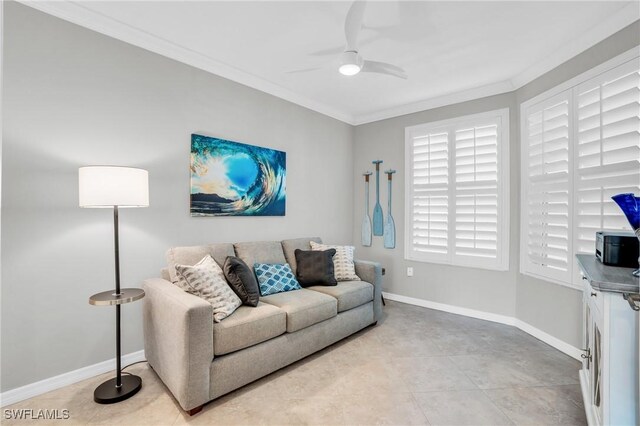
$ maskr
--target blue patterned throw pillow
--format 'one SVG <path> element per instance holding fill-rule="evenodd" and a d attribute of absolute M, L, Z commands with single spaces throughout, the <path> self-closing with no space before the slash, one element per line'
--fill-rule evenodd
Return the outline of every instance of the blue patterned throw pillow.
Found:
<path fill-rule="evenodd" d="M 254 268 L 258 281 L 261 295 L 263 296 L 300 289 L 302 289 L 291 269 L 289 264 L 267 264 L 255 263 Z"/>

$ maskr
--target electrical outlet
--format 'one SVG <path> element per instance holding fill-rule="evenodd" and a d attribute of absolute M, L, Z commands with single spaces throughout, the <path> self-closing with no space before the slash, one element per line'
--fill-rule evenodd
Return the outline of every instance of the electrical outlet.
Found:
<path fill-rule="evenodd" d="M 414 273 L 413 268 L 414 267 L 407 267 L 407 275 L 408 277 L 412 277 Z"/>

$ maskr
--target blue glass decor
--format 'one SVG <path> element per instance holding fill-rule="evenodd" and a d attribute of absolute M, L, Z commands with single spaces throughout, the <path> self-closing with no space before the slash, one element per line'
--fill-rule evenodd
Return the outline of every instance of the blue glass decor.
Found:
<path fill-rule="evenodd" d="M 286 152 L 210 137 L 191 134 L 191 216 L 284 216 L 286 204 Z"/>
<path fill-rule="evenodd" d="M 613 196 L 612 198 L 622 210 L 640 242 L 640 198 L 631 193 L 624 193 Z M 633 271 L 633 276 L 640 276 L 640 269 Z M 639 262 L 640 264 L 640 257 Z"/>

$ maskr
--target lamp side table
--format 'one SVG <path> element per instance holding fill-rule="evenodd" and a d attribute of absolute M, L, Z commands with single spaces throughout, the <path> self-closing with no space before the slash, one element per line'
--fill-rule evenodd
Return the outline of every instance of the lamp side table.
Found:
<path fill-rule="evenodd" d="M 120 320 L 120 308 L 122 304 L 129 303 L 139 300 L 145 296 L 144 290 L 137 288 L 124 288 L 118 293 L 114 290 L 102 292 L 92 295 L 89 299 L 90 305 L 103 306 L 116 306 L 116 377 L 106 381 L 97 387 L 94 392 L 94 401 L 103 404 L 107 404 L 116 403 L 129 398 L 137 393 L 142 388 L 142 381 L 140 377 L 132 374 L 126 374 L 123 378 L 121 368 L 121 343 Z"/>

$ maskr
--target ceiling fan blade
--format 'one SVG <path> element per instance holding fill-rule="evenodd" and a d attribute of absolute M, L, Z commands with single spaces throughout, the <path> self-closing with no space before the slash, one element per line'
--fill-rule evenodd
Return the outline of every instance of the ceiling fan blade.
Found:
<path fill-rule="evenodd" d="M 324 68 L 325 67 L 314 67 L 310 68 L 300 69 L 287 71 L 284 73 L 290 74 L 301 73 L 305 73 L 320 70 Z"/>
<path fill-rule="evenodd" d="M 365 60 L 361 71 L 364 72 L 376 73 L 385 74 L 404 79 L 407 79 L 407 75 L 405 71 L 401 68 L 397 66 L 390 64 L 382 62 L 372 61 Z"/>
<path fill-rule="evenodd" d="M 357 51 L 357 42 L 359 33 L 362 27 L 364 14 L 366 7 L 366 1 L 354 1 L 349 10 L 346 18 L 345 25 L 346 49 L 348 51 Z"/>
<path fill-rule="evenodd" d="M 335 56 L 340 54 L 344 52 L 344 46 L 338 46 L 340 47 L 335 47 L 318 50 L 308 54 L 310 55 L 308 56 Z"/>
<path fill-rule="evenodd" d="M 329 48 L 319 50 L 312 52 L 307 55 L 311 56 L 335 56 L 339 55 L 345 51 L 345 46 L 343 45 L 341 46 L 336 46 Z M 376 41 L 376 37 L 371 37 L 363 39 L 358 42 L 359 48 L 364 46 L 369 45 Z M 370 28 L 374 31 L 378 30 L 375 28 Z M 363 26 L 363 28 L 369 28 L 364 26 Z"/>

